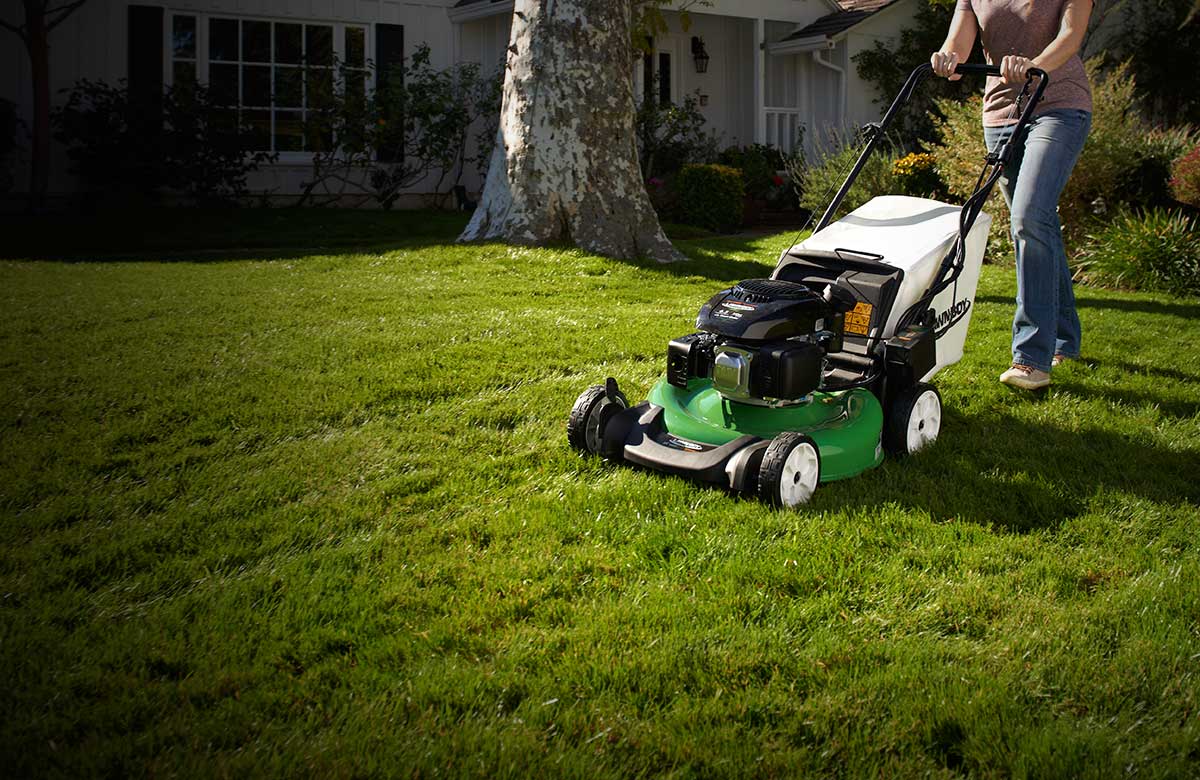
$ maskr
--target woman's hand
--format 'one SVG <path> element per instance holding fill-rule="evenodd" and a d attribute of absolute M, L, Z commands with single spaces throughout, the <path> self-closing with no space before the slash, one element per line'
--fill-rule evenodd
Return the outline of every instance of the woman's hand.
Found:
<path fill-rule="evenodd" d="M 952 81 L 956 81 L 962 78 L 961 74 L 955 73 L 955 69 L 960 62 L 958 54 L 953 52 L 940 51 L 932 53 L 930 60 L 933 70 L 936 75 L 944 77 Z"/>
<path fill-rule="evenodd" d="M 1030 58 L 1018 55 L 1008 55 L 1002 58 L 1000 66 L 1002 81 L 1009 84 L 1026 82 L 1028 71 L 1037 66 Z"/>

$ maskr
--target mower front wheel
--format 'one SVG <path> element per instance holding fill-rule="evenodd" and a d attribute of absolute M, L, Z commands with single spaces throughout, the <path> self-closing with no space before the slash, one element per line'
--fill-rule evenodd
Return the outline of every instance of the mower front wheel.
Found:
<path fill-rule="evenodd" d="M 808 502 L 819 484 L 821 467 L 819 448 L 810 436 L 793 432 L 786 432 L 778 435 L 770 444 L 764 453 L 758 476 L 758 494 L 761 499 L 772 506 L 787 508 L 794 508 Z"/>
<path fill-rule="evenodd" d="M 912 455 L 937 440 L 942 420 L 942 407 L 940 395 L 935 387 L 926 383 L 918 383 L 901 392 L 893 401 L 888 418 L 885 424 L 884 445 L 893 455 L 902 456 Z"/>
<path fill-rule="evenodd" d="M 597 454 L 602 450 L 604 430 L 609 420 L 618 412 L 629 407 L 625 395 L 618 390 L 610 394 L 609 389 L 602 385 L 594 385 L 585 390 L 577 399 L 570 414 L 567 425 L 568 440 L 572 447 L 584 453 Z"/>

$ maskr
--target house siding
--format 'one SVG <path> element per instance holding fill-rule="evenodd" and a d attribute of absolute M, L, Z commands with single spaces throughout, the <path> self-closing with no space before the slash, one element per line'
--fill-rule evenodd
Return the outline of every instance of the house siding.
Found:
<path fill-rule="evenodd" d="M 766 19 L 767 40 L 777 40 L 837 8 L 831 0 L 716 0 L 701 13 L 691 13 L 691 26 L 685 32 L 677 15 L 668 14 L 671 32 L 659 37 L 658 46 L 672 53 L 674 98 L 697 92 L 708 97 L 701 111 L 723 145 L 752 143 L 757 123 L 754 82 L 756 56 L 755 19 Z M 445 67 L 459 60 L 501 67 L 508 42 L 509 16 L 502 14 L 455 24 L 448 13 L 453 0 L 147 0 L 138 4 L 164 7 L 168 22 L 172 13 L 316 22 L 403 25 L 406 56 L 422 43 L 429 46 L 434 67 Z M 62 92 L 84 77 L 114 83 L 127 77 L 129 3 L 122 0 L 91 0 L 50 35 L 53 102 L 62 102 Z M 835 100 L 836 84 L 804 57 L 766 57 L 765 104 L 801 110 Z M 863 89 L 848 58 L 884 34 L 898 30 L 906 15 L 888 9 L 876 15 L 882 20 L 873 26 L 870 20 L 854 30 L 838 55 L 848 77 L 846 118 L 856 123 L 873 119 L 878 113 L 873 93 Z M 25 120 L 31 115 L 32 103 L 28 58 L 15 36 L 0 31 L 0 95 L 14 101 Z M 252 190 L 295 193 L 310 169 L 306 161 L 292 158 L 250 178 Z M 51 192 L 69 193 L 79 186 L 69 173 L 65 151 L 56 144 L 51 164 Z M 702 36 L 711 59 L 707 74 L 697 74 L 692 62 L 691 37 Z M 17 191 L 28 189 L 27 153 L 14 170 Z M 2 3 L 0 18 L 19 24 L 17 3 Z M 368 57 L 374 57 L 374 29 L 368 33 Z M 479 182 L 467 180 L 468 188 L 477 189 Z M 898 4 L 912 5 L 916 0 L 902 0 Z"/>

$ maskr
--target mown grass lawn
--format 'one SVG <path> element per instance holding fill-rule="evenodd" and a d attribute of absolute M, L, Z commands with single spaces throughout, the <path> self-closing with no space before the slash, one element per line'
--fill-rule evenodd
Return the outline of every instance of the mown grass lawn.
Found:
<path fill-rule="evenodd" d="M 0 738 L 6 775 L 607 776 L 1196 776 L 1200 765 L 1200 301 L 1079 289 L 1086 359 L 1055 372 L 1056 385 L 1043 397 L 1013 394 L 995 381 L 1007 361 L 1012 271 L 985 267 L 965 360 L 938 378 L 947 411 L 941 440 L 917 458 L 819 489 L 810 508 L 790 514 L 675 479 L 583 458 L 567 447 L 564 420 L 578 392 L 611 374 L 639 401 L 662 370 L 666 340 L 689 331 L 698 306 L 722 284 L 767 273 L 790 236 L 681 242 L 693 262 L 668 267 L 606 260 L 576 252 L 451 244 L 456 221 L 415 215 L 279 216 L 272 241 L 236 224 L 214 240 L 185 229 L 147 254 L 123 254 L 116 237 L 100 263 L 18 259 L 55 252 L 54 237 L 12 243 L 0 268 Z"/>

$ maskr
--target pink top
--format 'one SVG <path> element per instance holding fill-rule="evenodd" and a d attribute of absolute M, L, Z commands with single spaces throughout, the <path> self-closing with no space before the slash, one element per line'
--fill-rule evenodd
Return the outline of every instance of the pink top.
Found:
<path fill-rule="evenodd" d="M 957 10 L 973 11 L 978 23 L 987 64 L 998 65 L 1004 56 L 1012 54 L 1034 59 L 1058 36 L 1066 0 L 957 0 Z M 1091 92 L 1083 62 L 1077 53 L 1058 69 L 1049 73 L 1050 80 L 1042 101 L 1035 110 L 1036 115 L 1057 109 L 1077 109 L 1092 112 Z M 1012 124 L 1018 120 L 1012 113 L 1014 102 L 1021 89 L 1021 84 L 1005 85 L 999 77 L 988 77 L 984 96 L 983 125 L 991 127 Z"/>

